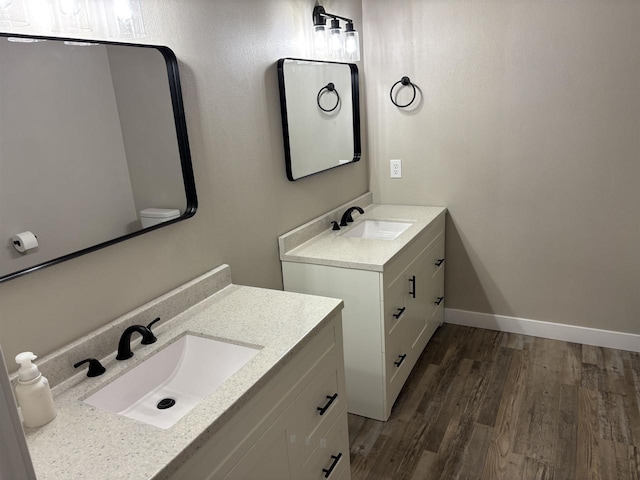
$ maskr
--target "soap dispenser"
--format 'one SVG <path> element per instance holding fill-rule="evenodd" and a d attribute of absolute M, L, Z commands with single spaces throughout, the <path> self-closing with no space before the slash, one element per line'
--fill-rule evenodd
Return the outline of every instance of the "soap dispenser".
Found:
<path fill-rule="evenodd" d="M 52 395 L 48 381 L 40 372 L 37 366 L 30 362 L 38 357 L 31 352 L 24 352 L 19 354 L 15 357 L 15 361 L 21 366 L 18 372 L 18 383 L 15 390 L 17 401 L 21 409 L 24 425 L 27 427 L 39 427 L 45 425 L 55 418 L 57 413 L 53 401 Z"/>

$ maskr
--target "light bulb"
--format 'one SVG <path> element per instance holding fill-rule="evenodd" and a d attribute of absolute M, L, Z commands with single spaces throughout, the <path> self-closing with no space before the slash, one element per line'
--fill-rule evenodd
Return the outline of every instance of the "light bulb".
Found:
<path fill-rule="evenodd" d="M 338 19 L 332 19 L 331 23 L 331 27 L 329 37 L 329 46 L 331 55 L 333 59 L 338 60 L 342 59 L 343 48 L 342 33 L 339 23 Z"/>
<path fill-rule="evenodd" d="M 322 53 L 326 51 L 327 45 L 327 33 L 326 29 L 324 25 L 316 25 L 314 28 L 314 47 L 317 52 Z"/>
<path fill-rule="evenodd" d="M 345 52 L 349 55 L 351 55 L 355 53 L 357 48 L 357 44 L 356 40 L 353 35 L 347 35 L 345 39 Z"/>
<path fill-rule="evenodd" d="M 133 13 L 130 1 L 128 0 L 113 0 L 113 10 L 116 17 L 120 20 L 126 21 L 131 19 L 133 17 Z"/>
<path fill-rule="evenodd" d="M 358 32 L 354 30 L 352 23 L 348 23 L 346 28 L 344 40 L 344 54 L 347 59 L 353 61 L 360 61 L 359 38 Z"/>
<path fill-rule="evenodd" d="M 82 7 L 80 0 L 59 0 L 59 9 L 62 14 L 66 16 L 73 16 L 77 15 L 80 11 Z"/>
<path fill-rule="evenodd" d="M 342 48 L 342 45 L 340 31 L 334 31 L 332 30 L 330 34 L 330 48 L 333 54 L 340 52 Z"/>

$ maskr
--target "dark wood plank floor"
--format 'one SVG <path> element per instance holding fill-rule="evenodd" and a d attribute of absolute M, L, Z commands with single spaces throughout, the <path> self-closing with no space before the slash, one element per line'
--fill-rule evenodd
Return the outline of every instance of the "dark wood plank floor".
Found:
<path fill-rule="evenodd" d="M 437 331 L 416 365 L 397 401 L 388 422 L 381 422 L 349 414 L 349 431 L 353 480 L 431 480 L 465 479 L 614 480 L 640 480 L 640 354 L 526 336 L 446 324 Z"/>

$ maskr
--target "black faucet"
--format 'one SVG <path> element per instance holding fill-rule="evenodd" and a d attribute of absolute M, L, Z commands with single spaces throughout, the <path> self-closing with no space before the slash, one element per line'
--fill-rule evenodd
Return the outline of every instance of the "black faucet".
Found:
<path fill-rule="evenodd" d="M 361 208 L 357 206 L 353 206 L 353 207 L 348 208 L 343 215 L 340 224 L 340 226 L 347 226 L 347 222 L 353 222 L 352 213 L 355 210 L 359 212 L 360 214 L 364 214 L 364 210 Z"/>
<path fill-rule="evenodd" d="M 123 333 L 120 339 L 118 347 L 118 353 L 116 357 L 117 360 L 124 360 L 132 357 L 133 353 L 130 345 L 131 341 L 131 337 L 134 332 L 139 332 L 142 336 L 141 344 L 146 345 L 155 343 L 157 339 L 151 330 L 152 325 L 161 320 L 159 316 L 145 327 L 141 325 L 133 325 L 128 327 Z"/>
<path fill-rule="evenodd" d="M 89 363 L 89 367 L 87 373 L 87 377 L 95 377 L 101 375 L 106 372 L 106 369 L 101 365 L 100 361 L 94 358 L 89 358 L 84 360 L 83 360 L 74 364 L 74 368 L 77 368 L 86 363 Z"/>

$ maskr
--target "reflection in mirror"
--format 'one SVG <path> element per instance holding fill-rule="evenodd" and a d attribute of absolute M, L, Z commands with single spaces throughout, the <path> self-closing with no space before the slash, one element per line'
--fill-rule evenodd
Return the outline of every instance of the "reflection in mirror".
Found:
<path fill-rule="evenodd" d="M 0 282 L 195 215 L 197 204 L 176 61 L 172 51 L 165 47 L 33 37 L 0 35 L 0 242 Z M 14 243 L 14 235 L 32 231 L 38 246 L 21 253 Z"/>
<path fill-rule="evenodd" d="M 351 64 L 286 58 L 278 60 L 278 71 L 287 176 L 291 181 L 339 166 L 358 161 L 361 154 L 360 145 L 359 98 L 357 65 Z"/>

